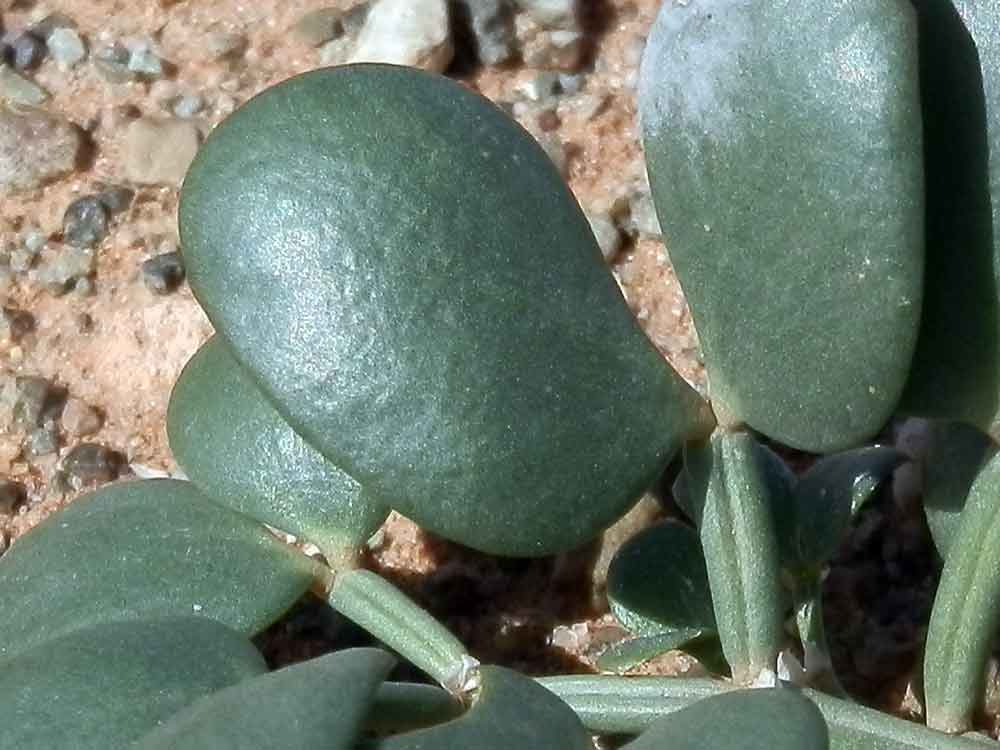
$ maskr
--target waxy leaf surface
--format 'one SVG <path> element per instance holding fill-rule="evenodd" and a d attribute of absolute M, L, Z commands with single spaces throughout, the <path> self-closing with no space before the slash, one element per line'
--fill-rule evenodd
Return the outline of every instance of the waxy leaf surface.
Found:
<path fill-rule="evenodd" d="M 671 259 L 689 303 L 703 349 L 712 403 L 722 425 L 745 424 L 784 444 L 814 452 L 829 452 L 855 446 L 876 433 L 892 414 L 904 386 L 916 340 L 920 314 L 924 247 L 923 157 L 915 17 L 908 3 L 876 0 L 803 0 L 799 2 L 664 1 L 648 41 L 641 69 L 640 106 L 644 144 L 653 195 Z"/>
<path fill-rule="evenodd" d="M 325 459 L 287 424 L 227 350 L 218 336 L 206 343 L 186 365 L 171 394 L 167 426 L 172 451 L 189 478 L 209 497 L 266 523 L 317 544 L 331 558 L 360 548 L 386 518 L 387 511 L 374 504 L 354 479 Z"/>
<path fill-rule="evenodd" d="M 0 747 L 12 750 L 122 750 L 134 748 L 134 742 L 187 705 L 204 696 L 267 672 L 265 661 L 246 638 L 220 624 L 204 618 L 185 617 L 159 620 L 107 623 L 82 629 L 48 642 L 3 662 L 0 668 Z M 58 617 L 58 610 L 48 613 L 48 617 Z"/>
<path fill-rule="evenodd" d="M 0 608 L 0 659 L 76 629 L 101 622 L 197 614 L 221 622 L 245 634 L 255 634 L 275 621 L 306 591 L 313 579 L 314 562 L 277 540 L 259 524 L 203 497 L 191 483 L 172 480 L 150 480 L 116 483 L 76 501 L 23 536 L 0 560 L 0 601 L 11 603 Z"/>
<path fill-rule="evenodd" d="M 136 750 L 241 750 L 273 748 L 288 750 L 351 750 L 355 748 L 377 689 L 395 663 L 395 659 L 387 652 L 376 649 L 351 649 L 297 664 L 238 684 L 198 700 L 145 737 Z"/>
<path fill-rule="evenodd" d="M 441 535 L 489 553 L 540 556 L 580 545 L 622 515 L 660 473 L 702 414 L 702 403 L 644 337 L 606 267 L 582 212 L 539 144 L 486 99 L 443 77 L 399 66 L 361 65 L 314 71 L 283 82 L 252 99 L 210 135 L 185 178 L 179 221 L 190 286 L 233 352 L 300 434 L 358 481 L 367 493 Z"/>

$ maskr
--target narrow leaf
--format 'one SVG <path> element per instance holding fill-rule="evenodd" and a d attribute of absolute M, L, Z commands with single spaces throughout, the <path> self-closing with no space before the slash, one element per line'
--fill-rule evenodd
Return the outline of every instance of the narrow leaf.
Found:
<path fill-rule="evenodd" d="M 626 671 L 673 650 L 682 651 L 698 659 L 707 670 L 719 674 L 728 674 L 729 668 L 725 661 L 717 634 L 713 631 L 705 632 L 692 629 L 671 630 L 659 635 L 645 636 L 629 639 L 613 644 L 603 651 L 597 661 L 599 670 L 620 673 Z"/>
<path fill-rule="evenodd" d="M 376 649 L 354 649 L 327 655 L 243 682 L 198 700 L 145 737 L 137 746 L 137 750 L 246 750 L 250 748 L 282 748 L 286 750 L 353 750 L 377 690 L 396 661 L 389 653 Z"/>
<path fill-rule="evenodd" d="M 4 662 L 0 671 L 0 747 L 22 750 L 125 750 L 150 730 L 196 699 L 267 672 L 265 662 L 247 639 L 222 625 L 204 618 L 185 618 L 124 622 L 92 626 L 52 640 Z"/>
<path fill-rule="evenodd" d="M 25 535 L 0 560 L 0 600 L 8 604 L 0 609 L 0 657 L 8 656 L 78 628 L 109 621 L 196 614 L 217 620 L 245 634 L 257 633 L 279 618 L 310 586 L 317 566 L 310 559 L 277 540 L 259 524 L 201 496 L 191 483 L 168 480 L 120 482 L 81 498 Z"/>

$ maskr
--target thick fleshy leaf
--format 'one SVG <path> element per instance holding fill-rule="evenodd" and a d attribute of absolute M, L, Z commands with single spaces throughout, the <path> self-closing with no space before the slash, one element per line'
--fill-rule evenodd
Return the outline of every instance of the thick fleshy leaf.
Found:
<path fill-rule="evenodd" d="M 377 649 L 352 649 L 311 660 L 243 682 L 200 699 L 146 736 L 137 746 L 137 750 L 241 750 L 275 748 L 286 750 L 352 750 L 356 745 L 377 689 L 394 665 L 395 659 L 387 652 Z"/>
<path fill-rule="evenodd" d="M 198 698 L 267 672 L 265 661 L 246 638 L 220 624 L 204 618 L 187 617 L 160 620 L 107 623 L 82 629 L 48 642 L 3 662 L 0 668 L 0 747 L 21 750 L 124 750 L 156 726 Z M 58 617 L 58 612 L 49 612 L 47 617 Z"/>
<path fill-rule="evenodd" d="M 628 750 L 751 750 L 827 750 L 830 745 L 826 723 L 816 706 L 794 688 L 775 688 L 735 691 L 704 699 L 665 717 L 652 724 L 641 736 L 624 747 Z"/>
<path fill-rule="evenodd" d="M 941 559 L 946 558 L 953 538 L 960 523 L 961 513 L 974 480 L 984 465 L 996 452 L 998 446 L 990 437 L 975 427 L 959 422 L 931 420 L 926 424 L 925 441 L 921 462 L 923 471 L 923 505 L 928 524 Z"/>
<path fill-rule="evenodd" d="M 804 450 L 827 452 L 853 447 L 877 432 L 890 416 L 904 387 L 918 331 L 923 274 L 924 216 L 923 173 L 916 25 L 910 4 L 877 0 L 804 0 L 794 3 L 688 2 L 664 1 L 648 42 L 641 69 L 640 104 L 646 158 L 657 211 L 703 347 L 712 404 L 724 426 L 745 423 L 775 440 Z"/>
<path fill-rule="evenodd" d="M 927 179 L 927 251 L 922 319 L 919 339 L 901 409 L 916 416 L 966 421 L 988 431 L 996 431 L 1000 418 L 1000 307 L 997 276 L 1000 271 L 1000 235 L 995 231 L 1000 213 L 1000 40 L 1000 17 L 992 0 L 919 0 L 920 64 Z"/>
<path fill-rule="evenodd" d="M 330 557 L 342 556 L 359 549 L 384 520 L 388 512 L 373 502 L 355 480 L 325 459 L 286 423 L 228 351 L 217 336 L 205 344 L 187 364 L 174 387 L 168 412 L 167 428 L 172 451 L 187 475 L 206 495 L 241 512 L 317 544 Z"/>
<path fill-rule="evenodd" d="M 973 713 L 982 705 L 987 665 L 993 638 L 1000 628 L 1000 456 L 994 456 L 982 469 L 971 488 L 957 528 L 951 540 L 932 610 L 926 642 L 924 668 L 925 697 L 928 725 L 939 730 L 955 733 L 970 730 Z"/>
<path fill-rule="evenodd" d="M 449 692 L 432 685 L 413 683 L 383 683 L 376 691 L 372 705 L 364 724 L 367 733 L 373 735 L 393 734 L 421 729 L 457 718 L 464 711 L 461 703 Z"/>
<path fill-rule="evenodd" d="M 396 66 L 358 65 L 314 71 L 281 83 L 251 100 L 210 135 L 185 179 L 180 209 L 182 243 L 190 286 L 230 348 L 300 434 L 377 498 L 441 535 L 487 552 L 511 555 L 542 555 L 578 546 L 618 518 L 659 475 L 685 436 L 704 421 L 703 402 L 668 366 L 641 332 L 606 267 L 583 214 L 538 143 L 486 99 L 443 77 Z"/>
<path fill-rule="evenodd" d="M 254 634 L 278 619 L 307 589 L 314 578 L 315 562 L 280 542 L 257 523 L 201 496 L 191 483 L 172 480 L 119 482 L 78 500 L 25 535 L 0 560 L 0 601 L 7 603 L 0 610 L 0 657 L 8 656 L 81 627 L 111 621 L 195 614 L 217 620 L 243 633 Z"/>
<path fill-rule="evenodd" d="M 773 507 L 775 524 L 782 557 L 782 565 L 795 575 L 818 576 L 821 568 L 836 551 L 849 527 L 854 514 L 872 495 L 881 483 L 905 460 L 905 456 L 892 447 L 873 447 L 849 451 L 821 459 L 800 477 L 791 493 L 778 493 L 773 496 L 779 502 Z"/>
<path fill-rule="evenodd" d="M 689 444 L 685 450 L 685 480 L 705 559 L 720 642 L 737 684 L 750 684 L 766 671 L 774 672 L 783 637 L 784 596 L 780 581 L 779 547 L 774 528 L 771 509 L 778 494 L 791 492 L 791 475 L 782 460 L 748 434 L 716 431 L 709 440 Z"/>
<path fill-rule="evenodd" d="M 385 738 L 375 745 L 380 750 L 467 750 L 473 748 L 483 750 L 592 750 L 590 736 L 572 710 L 551 692 L 530 679 L 510 670 L 494 666 L 481 667 L 482 684 L 475 703 L 464 715 L 450 722 L 426 729 Z"/>

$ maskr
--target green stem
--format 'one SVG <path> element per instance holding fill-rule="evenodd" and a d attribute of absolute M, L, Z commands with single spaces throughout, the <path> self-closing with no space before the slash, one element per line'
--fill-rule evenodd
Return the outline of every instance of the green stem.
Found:
<path fill-rule="evenodd" d="M 333 608 L 380 640 L 437 681 L 452 694 L 463 697 L 475 688 L 478 662 L 469 655 L 463 644 L 432 616 L 416 604 L 386 579 L 371 571 L 359 569 L 337 574 L 330 586 L 327 601 Z"/>
<path fill-rule="evenodd" d="M 804 665 L 809 683 L 824 691 L 844 699 L 848 695 L 838 680 L 834 671 L 827 641 L 823 616 L 821 587 L 818 576 L 797 581 L 795 593 L 795 610 L 796 622 L 804 653 Z"/>
<path fill-rule="evenodd" d="M 599 675 L 538 678 L 538 682 L 558 696 L 576 712 L 589 730 L 598 734 L 639 734 L 658 718 L 686 707 L 699 700 L 735 688 L 732 683 L 712 680 L 665 677 L 619 677 Z M 831 750 L 983 750 L 985 738 L 947 735 L 899 718 L 809 689 L 802 692 L 818 706 L 828 725 Z"/>

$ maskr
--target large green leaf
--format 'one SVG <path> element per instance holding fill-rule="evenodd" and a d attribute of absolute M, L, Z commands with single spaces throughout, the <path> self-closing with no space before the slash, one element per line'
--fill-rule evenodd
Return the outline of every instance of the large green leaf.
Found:
<path fill-rule="evenodd" d="M 927 185 L 927 255 L 921 331 L 902 408 L 918 416 L 965 421 L 994 432 L 1000 419 L 1000 308 L 997 281 L 1000 241 L 996 234 L 1000 193 L 1000 18 L 994 0 L 919 0 L 920 60 Z"/>
<path fill-rule="evenodd" d="M 516 672 L 496 666 L 481 667 L 482 684 L 474 705 L 461 717 L 440 725 L 383 739 L 375 746 L 380 750 L 558 750 L 589 750 L 593 747 L 589 735 L 574 712 L 550 691 Z"/>
<path fill-rule="evenodd" d="M 982 705 L 986 671 L 993 638 L 1000 628 L 1000 456 L 995 455 L 981 470 L 971 488 L 956 531 L 952 537 L 937 591 L 928 628 L 924 666 L 924 687 L 928 725 L 933 728 L 955 733 L 970 730 L 974 713 Z"/>
<path fill-rule="evenodd" d="M 243 682 L 200 699 L 146 736 L 137 746 L 137 750 L 261 750 L 280 747 L 284 750 L 352 750 L 359 738 L 376 691 L 396 661 L 389 653 L 378 649 L 352 649 L 308 661 Z"/>
<path fill-rule="evenodd" d="M 259 524 L 201 496 L 190 483 L 171 480 L 119 482 L 80 499 L 21 538 L 0 561 L 0 657 L 8 656 L 67 632 L 96 623 L 197 613 L 248 634 L 256 633 L 279 618 L 310 586 L 316 565 L 310 559 L 278 541 Z"/>
<path fill-rule="evenodd" d="M 903 389 L 917 335 L 922 291 L 924 199 L 916 24 L 910 3 L 878 0 L 802 0 L 798 2 L 664 3 L 651 33 L 641 68 L 640 103 L 646 158 L 658 214 L 703 347 L 712 403 L 723 425 L 745 423 L 775 440 L 804 450 L 826 452 L 854 446 L 877 432 L 890 416 Z"/>
<path fill-rule="evenodd" d="M 300 434 L 377 498 L 441 535 L 487 552 L 512 555 L 541 555 L 578 546 L 620 516 L 655 479 L 703 414 L 703 403 L 653 348 L 634 320 L 604 262 L 583 213 L 539 145 L 488 100 L 443 77 L 391 65 L 356 65 L 310 72 L 279 84 L 251 100 L 210 135 L 185 179 L 180 209 L 182 244 L 191 287 L 229 347 Z"/>
<path fill-rule="evenodd" d="M 923 472 L 923 506 L 929 527 L 939 554 L 945 559 L 960 523 L 961 514 L 973 482 L 985 463 L 996 453 L 997 445 L 990 437 L 977 428 L 960 422 L 932 420 L 926 424 L 925 443 L 921 461 Z"/>
<path fill-rule="evenodd" d="M 133 747 L 133 742 L 190 703 L 206 695 L 267 672 L 265 662 L 248 640 L 222 625 L 204 618 L 185 617 L 160 620 L 107 623 L 82 629 L 53 640 L 3 662 L 0 671 L 0 747 L 11 750 L 122 750 Z M 47 614 L 58 618 L 58 611 Z"/>
<path fill-rule="evenodd" d="M 766 671 L 775 672 L 777 656 L 783 644 L 784 597 L 780 581 L 779 550 L 771 510 L 776 503 L 775 495 L 791 492 L 791 474 L 781 459 L 746 433 L 733 433 L 717 430 L 710 439 L 689 444 L 685 449 L 685 483 L 691 512 L 698 526 L 706 566 L 720 642 L 737 684 L 750 684 Z"/>
<path fill-rule="evenodd" d="M 735 691 L 704 699 L 654 722 L 638 739 L 624 746 L 628 750 L 826 750 L 830 746 L 826 723 L 816 706 L 794 688 L 775 688 Z"/>
<path fill-rule="evenodd" d="M 175 385 L 168 410 L 167 428 L 172 451 L 189 478 L 212 498 L 264 522 L 314 542 L 332 559 L 355 552 L 383 522 L 388 512 L 374 503 L 355 480 L 332 464 L 301 438 L 278 414 L 216 336 L 208 342 L 190 360 Z"/>

